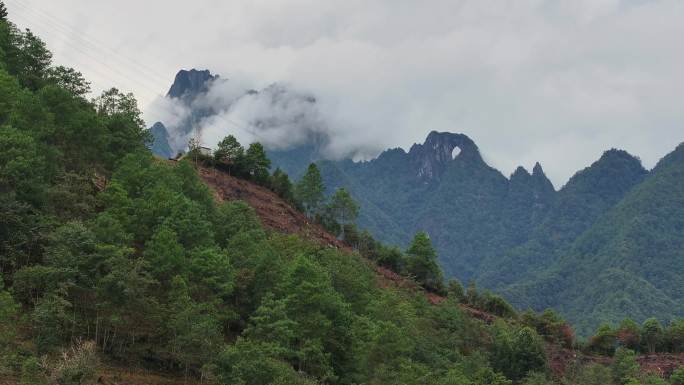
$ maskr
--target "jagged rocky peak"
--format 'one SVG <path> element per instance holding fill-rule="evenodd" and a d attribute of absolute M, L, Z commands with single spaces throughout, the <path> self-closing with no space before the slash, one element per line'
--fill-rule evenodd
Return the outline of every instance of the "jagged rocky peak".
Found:
<path fill-rule="evenodd" d="M 511 174 L 510 181 L 510 188 L 513 193 L 523 192 L 526 194 L 532 193 L 533 198 L 537 201 L 542 200 L 554 194 L 555 190 L 551 182 L 545 174 L 540 164 L 537 162 L 533 168 L 532 174 L 529 173 L 524 167 L 520 166 Z"/>
<path fill-rule="evenodd" d="M 212 75 L 209 70 L 200 70 L 192 69 L 190 70 L 182 70 L 177 73 L 173 84 L 169 90 L 167 96 L 173 98 L 181 98 L 190 95 L 196 95 L 207 91 L 210 83 L 218 79 L 220 75 Z"/>
<path fill-rule="evenodd" d="M 417 165 L 417 177 L 425 179 L 438 179 L 446 168 L 449 163 L 456 160 L 467 162 L 483 162 L 478 149 L 474 142 L 467 135 L 453 133 L 432 131 L 428 136 L 424 144 L 414 144 L 411 148 L 408 154 L 412 162 Z"/>
<path fill-rule="evenodd" d="M 510 179 L 511 182 L 518 182 L 516 181 L 524 182 L 528 181 L 531 177 L 532 175 L 522 166 L 518 166 L 515 171 L 511 174 Z"/>
<path fill-rule="evenodd" d="M 545 174 L 540 163 L 538 161 L 533 168 L 532 177 L 533 182 L 535 183 L 535 187 L 542 192 L 546 192 L 551 193 L 556 191 L 552 183 Z"/>
<path fill-rule="evenodd" d="M 150 132 L 152 136 L 153 140 L 150 147 L 151 150 L 154 154 L 164 158 L 169 158 L 173 156 L 173 151 L 169 143 L 169 135 L 167 129 L 162 122 L 157 122 L 150 128 Z"/>

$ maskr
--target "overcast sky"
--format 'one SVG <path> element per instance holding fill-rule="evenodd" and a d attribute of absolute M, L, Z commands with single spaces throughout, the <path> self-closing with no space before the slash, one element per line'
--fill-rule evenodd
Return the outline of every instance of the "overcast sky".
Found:
<path fill-rule="evenodd" d="M 317 95 L 336 127 L 342 127 L 348 144 L 371 143 L 370 148 L 403 147 L 422 141 L 430 130 L 464 132 L 476 141 L 488 162 L 508 175 L 519 164 L 529 169 L 538 160 L 558 188 L 577 170 L 590 164 L 611 147 L 622 148 L 640 157 L 648 168 L 684 139 L 684 1 L 678 0 L 451 0 L 194 0 L 5 0 L 12 20 L 21 27 L 30 27 L 47 41 L 58 63 L 76 67 L 92 81 L 95 91 L 112 85 L 136 93 L 144 110 L 169 87 L 178 68 L 203 68 L 257 87 L 276 81 L 284 81 Z"/>

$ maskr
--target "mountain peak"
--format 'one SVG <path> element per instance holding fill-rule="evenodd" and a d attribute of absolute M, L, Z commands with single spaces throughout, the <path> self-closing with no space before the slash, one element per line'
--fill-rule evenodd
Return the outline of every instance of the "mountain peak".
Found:
<path fill-rule="evenodd" d="M 612 148 L 612 149 L 605 151 L 597 162 L 617 161 L 621 161 L 636 162 L 640 163 L 640 160 L 626 151 L 620 149 Z"/>
<path fill-rule="evenodd" d="M 423 153 L 430 152 L 440 161 L 445 163 L 457 157 L 471 157 L 475 156 L 480 157 L 478 147 L 469 137 L 464 134 L 431 131 L 422 145 L 414 144 L 408 153 Z M 453 152 L 457 147 L 460 151 L 457 155 Z"/>
<path fill-rule="evenodd" d="M 467 135 L 454 133 L 431 131 L 423 144 L 414 144 L 409 151 L 409 156 L 414 163 L 417 164 L 418 172 L 418 177 L 428 179 L 438 179 L 449 163 L 455 160 L 471 162 L 475 161 L 483 162 L 478 149 L 474 142 Z"/>
<path fill-rule="evenodd" d="M 613 204 L 635 185 L 642 181 L 648 172 L 643 167 L 640 160 L 624 150 L 612 149 L 604 152 L 602 156 L 588 167 L 576 173 L 567 183 L 563 188 L 564 193 L 569 193 L 573 194 L 579 191 L 598 196 L 605 200 L 606 204 Z"/>
<path fill-rule="evenodd" d="M 512 181 L 516 180 L 526 180 L 531 177 L 530 173 L 522 166 L 518 166 L 515 170 L 511 175 L 509 179 Z"/>
<path fill-rule="evenodd" d="M 187 95 L 195 95 L 202 92 L 205 92 L 208 88 L 209 83 L 219 78 L 218 74 L 213 76 L 209 70 L 200 70 L 192 69 L 190 70 L 181 70 L 177 73 L 173 84 L 169 90 L 167 96 L 173 98 L 181 98 Z"/>

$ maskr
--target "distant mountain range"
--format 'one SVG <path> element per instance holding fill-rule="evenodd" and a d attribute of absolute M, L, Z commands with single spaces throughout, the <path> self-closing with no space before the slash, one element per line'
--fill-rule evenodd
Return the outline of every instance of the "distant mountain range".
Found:
<path fill-rule="evenodd" d="M 680 146 L 650 171 L 643 168 L 639 159 L 621 150 L 608 150 L 592 165 L 577 173 L 557 192 L 538 163 L 530 173 L 520 166 L 509 178 L 485 163 L 476 144 L 464 134 L 431 132 L 423 144 L 416 144 L 407 152 L 402 149 L 387 150 L 371 161 L 325 160 L 320 150 L 327 139 L 319 137 L 290 148 L 267 148 L 273 164 L 297 178 L 311 161 L 319 162 L 328 191 L 345 186 L 362 206 L 358 223 L 384 242 L 405 246 L 416 231 L 427 230 L 438 250 L 446 277 L 455 277 L 464 282 L 475 280 L 477 284 L 501 293 L 519 308 L 557 308 L 586 335 L 602 321 L 616 322 L 628 315 L 640 321 L 650 316 L 666 319 L 684 314 L 684 146 Z M 186 103 L 188 107 L 219 78 L 206 71 L 179 72 L 167 96 Z M 161 122 L 151 128 L 155 139 L 152 150 L 161 156 L 170 157 L 184 138 L 173 137 Z M 194 110 L 176 136 L 189 135 L 198 122 L 215 112 L 207 108 Z"/>

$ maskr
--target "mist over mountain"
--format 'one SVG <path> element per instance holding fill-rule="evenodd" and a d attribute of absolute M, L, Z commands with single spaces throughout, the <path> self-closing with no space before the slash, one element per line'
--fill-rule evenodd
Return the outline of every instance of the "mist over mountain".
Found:
<path fill-rule="evenodd" d="M 587 250 L 586 239 L 607 226 L 620 226 L 607 220 L 636 189 L 652 183 L 662 174 L 660 165 L 649 173 L 638 158 L 622 150 L 610 149 L 588 167 L 578 172 L 557 191 L 538 162 L 530 172 L 520 165 L 509 177 L 487 164 L 475 142 L 465 134 L 432 131 L 423 144 L 415 144 L 407 151 L 400 148 L 385 150 L 375 157 L 366 156 L 360 161 L 353 159 L 373 147 L 354 148 L 345 143 L 341 152 L 338 131 L 319 108 L 316 97 L 284 84 L 274 84 L 258 91 L 244 88 L 204 71 L 180 71 L 166 99 L 172 112 L 166 132 L 160 122 L 151 128 L 155 138 L 153 151 L 166 157 L 165 140 L 174 151 L 184 151 L 188 137 L 198 137 L 203 144 L 211 147 L 226 135 L 233 134 L 243 143 L 259 141 L 266 147 L 273 168 L 280 168 L 298 180 L 310 162 L 318 162 L 328 194 L 341 187 L 348 189 L 361 206 L 358 224 L 383 242 L 405 247 L 417 231 L 426 231 L 433 240 L 446 276 L 477 284 L 502 293 L 518 307 L 542 310 L 547 307 L 559 308 L 587 334 L 603 319 L 618 320 L 629 314 L 642 319 L 653 313 L 664 319 L 681 314 L 683 307 L 668 289 L 671 285 L 651 281 L 660 275 L 647 276 L 634 269 L 615 268 L 597 258 L 577 264 L 578 250 Z M 580 301 L 574 297 L 584 284 L 604 293 L 614 292 L 615 284 L 637 281 L 638 293 L 631 289 L 616 294 L 643 311 L 635 312 L 609 295 L 594 300 L 586 292 Z M 612 249 L 607 255 L 622 255 L 626 263 L 652 263 L 629 252 Z M 631 228 L 640 236 L 652 235 L 651 231 L 638 225 Z M 670 257 L 653 259 L 666 264 L 678 251 L 669 249 Z M 679 194 L 665 189 L 657 194 Z M 559 279 L 559 274 L 576 277 Z M 548 293 L 552 281 L 554 296 Z M 667 227 L 666 234 L 677 230 Z M 595 267 L 595 274 L 586 273 Z M 675 154 L 665 159 L 677 159 Z"/>
<path fill-rule="evenodd" d="M 680 132 L 661 134 L 681 124 L 676 99 L 662 100 L 656 78 L 630 84 L 609 81 L 635 79 L 610 66 L 587 78 L 586 66 L 548 48 L 573 51 L 570 40 L 530 30 L 530 36 L 548 38 L 536 52 L 579 75 L 562 78 L 574 86 L 580 78 L 597 88 L 576 87 L 576 100 L 551 86 L 532 98 L 519 72 L 495 70 L 502 78 L 487 84 L 493 73 L 483 63 L 506 64 L 504 53 L 527 56 L 513 33 L 535 19 L 490 24 L 501 45 L 484 44 L 465 31 L 488 20 L 481 11 L 495 11 L 506 20 L 516 20 L 516 5 L 468 1 L 424 4 L 384 3 L 386 19 L 373 19 L 379 4 L 345 3 L 350 16 L 362 15 L 373 27 L 374 49 L 310 56 L 312 65 L 302 65 L 298 44 L 328 45 L 360 26 L 315 13 L 318 4 L 240 3 L 260 16 L 264 23 L 250 23 L 249 12 L 220 13 L 221 7 L 157 1 L 167 28 L 152 28 L 146 12 L 127 12 L 127 25 L 97 23 L 102 31 L 127 33 L 136 17 L 144 18 L 147 33 L 160 33 L 176 52 L 203 64 L 202 46 L 221 51 L 210 39 L 238 37 L 261 45 L 256 33 L 217 30 L 192 43 L 192 55 L 168 35 L 186 26 L 195 29 L 210 20 L 195 12 L 208 10 L 226 24 L 268 25 L 275 39 L 269 49 L 290 55 L 291 61 L 255 59 L 245 46 L 230 52 L 250 63 L 250 72 L 269 82 L 247 81 L 243 71 L 228 79 L 204 70 L 182 70 L 144 118 L 135 93 L 113 87 L 91 93 L 90 82 L 78 69 L 58 64 L 40 36 L 13 23 L 15 8 L 40 16 L 45 5 L 0 0 L 0 345 L 0 385 L 185 384 L 230 385 L 684 385 L 684 142 L 655 164 L 653 155 L 680 138 Z M 640 31 L 651 46 L 651 24 L 642 9 L 660 9 L 654 15 L 662 28 L 674 13 L 632 0 L 599 7 L 640 14 Z M 419 48 L 429 42 L 442 42 L 432 48 L 471 62 L 468 72 Z M 556 189 L 548 169 L 575 167 L 585 166 Z M 587 29 L 588 18 L 577 25 L 563 12 L 553 15 L 552 28 Z M 646 163 L 623 148 L 625 137 L 644 139 L 636 148 L 648 156 Z M 258 66 L 282 66 L 282 77 L 261 75 Z M 535 77 L 548 73 L 522 59 L 519 67 Z M 663 71 L 657 76 L 675 90 L 679 74 Z M 152 38 L 126 40 L 125 46 L 157 47 Z M 625 44 L 627 56 L 648 61 L 663 55 L 645 55 Z M 630 33 L 613 33 L 609 48 L 634 38 Z M 526 106 L 508 110 L 507 90 Z M 416 59 L 435 64 L 450 76 L 416 65 Z M 630 61 L 601 49 L 589 54 L 617 58 L 621 66 Z M 184 22 L 171 23 L 167 11 L 179 8 Z M 73 47 L 92 54 L 93 42 L 84 40 Z M 594 31 L 576 41 L 586 46 L 600 35 Z M 610 28 L 609 18 L 600 13 L 593 25 Z M 619 108 L 600 89 L 628 101 Z M 58 8 L 74 15 L 85 11 L 71 4 Z M 645 96 L 670 125 L 661 126 Z M 337 2 L 325 5 L 327 14 L 341 13 Z M 124 69 L 105 60 L 106 73 Z M 465 118 L 459 114 L 479 104 L 479 111 Z M 81 1 L 103 15 L 104 5 Z M 293 69 L 308 72 L 301 78 L 287 77 Z M 475 50 L 458 49 L 457 41 L 467 41 Z M 450 29 L 419 33 L 444 23 Z M 364 70 L 356 65 L 367 60 L 377 64 Z M 400 57 L 380 52 L 392 45 Z M 573 110 L 578 100 L 592 111 Z M 632 130 L 654 125 L 647 135 Z M 573 128 L 586 119 L 593 120 L 587 127 Z M 142 76 L 164 73 L 155 67 Z M 483 61 L 478 52 L 494 55 Z M 452 129 L 458 123 L 471 129 Z"/>
<path fill-rule="evenodd" d="M 296 149 L 298 154 L 305 150 L 302 162 L 306 164 L 317 159 L 367 158 L 380 152 L 381 145 L 367 142 L 360 138 L 349 141 L 345 129 L 323 112 L 315 96 L 292 85 L 275 83 L 258 90 L 252 89 L 251 85 L 239 80 L 221 78 L 206 71 L 193 70 L 180 70 L 166 96 L 156 101 L 150 114 L 158 120 L 153 131 L 156 147 L 164 149 L 167 143 L 174 154 L 186 151 L 188 142 L 192 138 L 198 139 L 203 146 L 213 147 L 228 134 L 235 135 L 240 142 L 247 143 L 258 141 L 271 151 L 272 156 L 281 159 L 285 165 L 292 156 L 290 150 Z M 299 163 L 287 168 L 291 173 L 302 168 Z M 282 152 L 286 155 L 279 158 L 278 152 Z M 166 154 L 158 150 L 159 155 Z"/>

